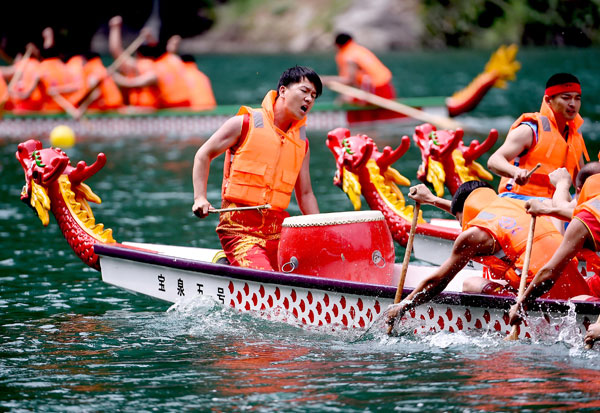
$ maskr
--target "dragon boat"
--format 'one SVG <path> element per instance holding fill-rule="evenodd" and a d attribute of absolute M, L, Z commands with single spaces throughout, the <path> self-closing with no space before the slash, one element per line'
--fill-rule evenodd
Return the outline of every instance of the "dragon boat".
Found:
<path fill-rule="evenodd" d="M 90 166 L 82 160 L 73 167 L 67 154 L 59 148 L 43 148 L 40 141 L 29 140 L 18 145 L 16 156 L 24 169 L 25 179 L 21 199 L 36 212 L 44 226 L 49 224 L 49 211 L 53 214 L 69 245 L 85 264 L 101 272 L 103 281 L 121 288 L 173 303 L 184 303 L 203 295 L 242 312 L 251 312 L 261 317 L 311 327 L 366 330 L 383 323 L 385 310 L 393 301 L 402 269 L 395 261 L 392 236 L 380 211 L 353 211 L 286 218 L 279 253 L 280 271 L 267 271 L 231 266 L 221 261 L 221 250 L 146 243 L 116 242 L 111 230 L 96 222 L 88 202 L 101 203 L 100 199 L 85 182 L 104 167 L 107 158 L 102 152 Z M 504 335 L 509 332 L 508 311 L 513 302 L 512 298 L 461 293 L 462 281 L 468 277 L 482 275 L 481 269 L 464 269 L 433 302 L 408 312 L 401 321 L 401 328 L 415 333 L 437 331 L 478 331 Z M 538 300 L 530 312 L 531 318 L 519 328 L 519 338 L 533 337 L 546 331 L 556 331 L 555 321 L 564 322 L 566 318 L 581 335 L 600 312 L 600 304 L 554 300 Z M 409 264 L 403 294 L 408 294 L 423 277 L 435 270 L 434 266 Z M 384 150 L 378 160 L 381 165 L 397 156 L 401 151 Z"/>
<path fill-rule="evenodd" d="M 80 119 L 75 119 L 65 113 L 48 113 L 30 112 L 26 113 L 4 112 L 0 124 L 0 139 L 20 140 L 30 137 L 46 137 L 54 127 L 61 125 L 69 126 L 80 139 L 91 138 L 120 139 L 130 137 L 141 137 L 192 138 L 209 136 L 229 118 L 237 113 L 240 105 L 221 105 L 214 110 L 202 111 L 167 109 L 139 112 L 134 112 L 129 107 L 119 111 L 89 112 Z M 520 65 L 515 59 L 518 50 L 515 45 L 501 47 L 492 54 L 483 71 L 466 86 L 449 97 L 438 96 L 405 98 L 395 101 L 411 108 L 417 108 L 427 113 L 438 116 L 446 112 L 450 116 L 456 116 L 474 109 L 492 87 L 507 88 L 507 82 L 515 78 Z M 339 104 L 332 102 L 316 102 L 308 116 L 307 129 L 317 131 L 325 131 L 341 126 L 351 128 L 395 125 L 404 123 L 413 124 L 413 119 L 399 113 L 392 118 L 388 117 L 375 121 L 376 116 L 360 116 L 361 113 L 376 112 L 382 109 L 372 105 L 363 105 Z M 261 107 L 258 103 L 252 107 Z"/>

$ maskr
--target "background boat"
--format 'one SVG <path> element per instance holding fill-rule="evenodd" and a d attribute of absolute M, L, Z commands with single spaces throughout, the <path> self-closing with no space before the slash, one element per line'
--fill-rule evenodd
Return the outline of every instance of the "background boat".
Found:
<path fill-rule="evenodd" d="M 67 114 L 29 113 L 19 114 L 7 112 L 0 123 L 0 138 L 17 141 L 34 135 L 45 139 L 54 127 L 61 125 L 68 125 L 79 139 L 95 139 L 148 138 L 157 137 L 182 139 L 194 137 L 208 137 L 229 118 L 238 112 L 240 105 L 221 105 L 214 110 L 201 112 L 188 110 L 164 109 L 147 112 L 120 111 L 94 112 L 87 113 L 82 119 L 76 120 Z M 413 119 L 400 115 L 392 120 L 374 123 L 354 122 L 348 121 L 348 112 L 378 110 L 373 106 L 359 107 L 352 105 L 318 101 L 308 116 L 307 130 L 320 131 L 342 126 L 353 128 L 374 128 L 378 125 L 389 128 L 399 124 L 416 124 Z M 445 113 L 445 97 L 406 98 L 397 101 L 436 115 Z M 256 101 L 251 107 L 260 107 L 260 101 Z"/>

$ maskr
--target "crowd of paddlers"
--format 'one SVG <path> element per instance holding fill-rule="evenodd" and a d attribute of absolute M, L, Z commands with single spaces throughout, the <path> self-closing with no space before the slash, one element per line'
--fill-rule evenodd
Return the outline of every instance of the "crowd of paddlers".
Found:
<path fill-rule="evenodd" d="M 1 67 L 0 86 L 0 104 L 3 110 L 18 113 L 40 112 L 45 113 L 65 112 L 77 119 L 88 111 L 152 111 L 165 108 L 200 111 L 214 109 L 216 104 L 210 80 L 198 67 L 193 55 L 176 53 L 182 37 L 176 35 L 163 42 L 156 41 L 150 31 L 143 28 L 139 35 L 127 48 L 123 50 L 121 34 L 122 18 L 117 16 L 109 21 L 109 50 L 114 60 L 109 66 L 105 66 L 99 54 L 91 51 L 72 51 L 55 44 L 53 30 L 47 27 L 42 33 L 43 45 L 29 43 L 23 53 L 17 56 L 11 65 Z"/>

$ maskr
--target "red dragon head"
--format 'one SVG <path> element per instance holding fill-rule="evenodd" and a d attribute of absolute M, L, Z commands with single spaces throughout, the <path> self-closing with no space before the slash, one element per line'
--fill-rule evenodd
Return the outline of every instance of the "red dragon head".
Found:
<path fill-rule="evenodd" d="M 97 159 L 93 164 L 88 166 L 84 161 L 80 161 L 76 167 L 72 166 L 66 153 L 58 148 L 43 148 L 42 143 L 36 140 L 29 140 L 18 145 L 16 156 L 23 168 L 25 175 L 25 182 L 20 199 L 34 209 L 45 227 L 49 222 L 48 211 L 52 211 L 65 237 L 80 258 L 90 266 L 98 268 L 98 258 L 93 252 L 93 244 L 98 242 L 107 243 L 114 243 L 111 229 L 104 230 L 103 225 L 96 223 L 88 202 L 101 203 L 100 199 L 83 181 L 92 176 L 106 164 L 106 156 L 102 153 L 98 154 Z"/>
<path fill-rule="evenodd" d="M 410 186 L 410 180 L 403 176 L 397 171 L 391 165 L 405 154 L 410 144 L 410 138 L 405 135 L 402 139 L 400 145 L 394 150 L 387 145 L 381 153 L 372 139 L 366 135 L 360 134 L 351 136 L 350 130 L 343 128 L 337 128 L 328 133 L 326 143 L 336 160 L 337 168 L 334 178 L 334 184 L 340 187 L 347 194 L 356 210 L 361 209 L 361 193 L 372 210 L 379 210 L 383 213 L 395 239 L 405 246 L 408 230 L 412 221 L 413 205 L 406 205 L 404 197 L 397 185 Z"/>
<path fill-rule="evenodd" d="M 413 139 L 421 151 L 422 161 L 417 173 L 418 180 L 432 184 L 437 195 L 441 197 L 444 195 L 444 184 L 453 195 L 461 184 L 470 180 L 492 180 L 493 176 L 479 164 L 475 160 L 494 146 L 499 133 L 493 128 L 484 142 L 480 144 L 477 140 L 472 141 L 468 147 L 463 144 L 463 137 L 464 133 L 462 129 L 456 129 L 456 131 L 442 130 L 438 131 L 433 125 L 427 123 L 416 127 Z"/>

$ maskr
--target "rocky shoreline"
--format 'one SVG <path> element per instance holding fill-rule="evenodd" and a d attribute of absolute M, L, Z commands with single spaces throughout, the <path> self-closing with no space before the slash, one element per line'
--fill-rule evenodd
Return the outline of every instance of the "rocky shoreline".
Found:
<path fill-rule="evenodd" d="M 368 0 L 306 0 L 302 2 L 282 0 L 267 0 L 245 10 L 240 10 L 236 5 L 227 3 L 217 8 L 216 24 L 209 30 L 201 35 L 183 40 L 181 44 L 181 51 L 187 53 L 273 53 L 290 52 L 294 53 L 327 51 L 332 49 L 335 34 L 341 31 L 349 32 L 363 44 L 375 51 L 416 49 L 421 45 L 420 40 L 424 29 L 418 14 L 419 0 Z"/>

